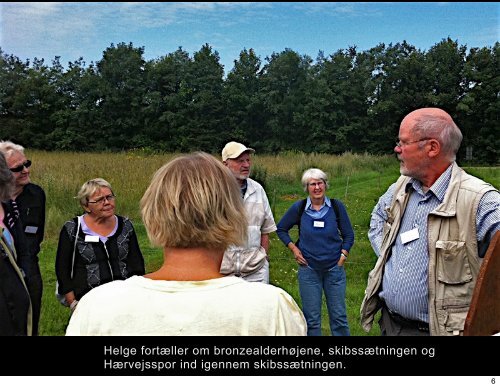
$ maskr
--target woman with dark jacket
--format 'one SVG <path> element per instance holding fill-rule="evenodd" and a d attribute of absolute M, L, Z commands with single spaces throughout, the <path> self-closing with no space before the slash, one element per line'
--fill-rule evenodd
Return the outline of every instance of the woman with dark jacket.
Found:
<path fill-rule="evenodd" d="M 18 228 L 20 230 L 18 239 L 25 240 L 30 252 L 30 257 L 25 260 L 21 266 L 25 272 L 26 276 L 25 280 L 29 291 L 32 305 L 33 315 L 33 320 L 32 335 L 38 335 L 38 329 L 41 311 L 43 285 L 38 256 L 44 236 L 45 226 L 45 212 L 46 196 L 44 190 L 39 186 L 31 182 L 30 174 L 32 162 L 26 158 L 24 146 L 8 141 L 0 141 L 0 151 L 5 157 L 8 166 L 14 177 L 13 191 L 11 198 L 16 202 L 11 202 L 13 209 L 8 211 L 13 213 L 13 217 L 20 220 Z"/>
<path fill-rule="evenodd" d="M 0 336 L 32 335 L 32 309 L 30 297 L 25 280 L 26 272 L 30 270 L 29 260 L 31 259 L 27 243 L 24 236 L 15 204 L 10 199 L 12 194 L 14 177 L 7 164 L 4 156 L 0 151 L 0 280 Z M 21 264 L 25 265 L 26 270 L 22 269 Z"/>
<path fill-rule="evenodd" d="M 60 233 L 56 259 L 56 272 L 59 294 L 65 295 L 66 303 L 73 311 L 80 298 L 93 288 L 115 280 L 123 280 L 135 275 L 145 275 L 144 260 L 140 250 L 134 228 L 130 220 L 115 214 L 115 196 L 109 183 L 103 179 L 97 178 L 84 183 L 77 196 L 86 214 L 66 222 Z"/>

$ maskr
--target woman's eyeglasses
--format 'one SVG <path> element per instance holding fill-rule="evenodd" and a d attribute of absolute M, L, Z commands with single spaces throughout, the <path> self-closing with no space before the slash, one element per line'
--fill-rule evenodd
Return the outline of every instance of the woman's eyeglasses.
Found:
<path fill-rule="evenodd" d="M 109 202 L 113 201 L 114 200 L 116 196 L 112 194 L 106 196 L 104 196 L 97 199 L 93 201 L 86 201 L 91 204 L 95 204 L 100 203 L 98 204 L 104 203 L 105 200 Z"/>
<path fill-rule="evenodd" d="M 325 184 L 322 180 L 321 182 L 316 182 L 308 183 L 308 186 L 311 187 L 320 187 L 324 185 Z"/>
<path fill-rule="evenodd" d="M 19 172 L 23 171 L 24 168 L 29 168 L 31 166 L 32 162 L 29 160 L 27 160 L 27 161 L 15 167 L 11 168 L 10 169 L 11 172 Z"/>

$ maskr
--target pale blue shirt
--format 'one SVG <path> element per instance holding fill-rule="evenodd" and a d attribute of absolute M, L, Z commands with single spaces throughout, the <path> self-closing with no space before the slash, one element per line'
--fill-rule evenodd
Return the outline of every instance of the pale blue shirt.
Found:
<path fill-rule="evenodd" d="M 319 219 L 324 217 L 328 211 L 328 208 L 332 208 L 331 201 L 329 198 L 325 196 L 325 199 L 323 204 L 319 210 L 315 210 L 312 206 L 312 203 L 310 197 L 308 196 L 306 201 L 305 212 L 307 215 L 311 216 L 311 218 L 315 219 Z"/>
<path fill-rule="evenodd" d="M 10 249 L 13 254 L 15 252 L 15 248 L 14 241 L 13 237 L 9 230 L 5 227 L 5 228 L 0 227 L 2 234 L 7 245 Z"/>
<path fill-rule="evenodd" d="M 428 322 L 428 267 L 429 257 L 427 243 L 427 216 L 442 203 L 449 184 L 453 165 L 451 165 L 438 179 L 425 194 L 421 183 L 413 179 L 407 184 L 413 188 L 411 192 L 407 207 L 401 221 L 400 229 L 387 261 L 383 277 L 382 290 L 379 295 L 391 310 L 409 319 L 418 320 Z M 496 191 L 489 191 L 481 198 L 476 216 L 476 226 L 478 241 L 478 255 L 483 257 L 494 233 L 500 229 L 500 193 Z M 384 209 L 390 206 L 396 184 L 392 184 L 373 209 L 368 236 L 375 252 L 379 257 L 382 239 L 383 227 L 386 218 L 386 213 Z M 418 228 L 419 238 L 405 244 L 401 242 L 401 233 Z"/>

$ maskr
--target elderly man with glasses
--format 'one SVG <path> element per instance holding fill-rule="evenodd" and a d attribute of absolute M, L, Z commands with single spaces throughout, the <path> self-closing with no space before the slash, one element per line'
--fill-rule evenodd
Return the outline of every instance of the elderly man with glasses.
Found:
<path fill-rule="evenodd" d="M 27 240 L 32 260 L 21 265 L 26 278 L 25 280 L 30 293 L 33 311 L 33 325 L 32 335 L 38 335 L 38 327 L 40 316 L 43 287 L 42 279 L 40 271 L 38 255 L 40 251 L 40 246 L 44 238 L 45 222 L 45 208 L 46 198 L 44 190 L 38 185 L 31 183 L 30 178 L 30 167 L 32 162 L 26 158 L 24 151 L 24 147 L 9 141 L 0 141 L 0 151 L 5 157 L 8 166 L 14 177 L 14 189 L 10 206 L 12 208 L 11 217 L 19 217 Z"/>
<path fill-rule="evenodd" d="M 222 163 L 228 168 L 239 183 L 246 214 L 242 217 L 248 224 L 248 234 L 246 243 L 242 246 L 229 246 L 226 251 L 221 266 L 221 273 L 225 275 L 231 274 L 252 282 L 269 283 L 269 260 L 268 253 L 270 241 L 269 234 L 277 230 L 267 195 L 261 184 L 250 178 L 252 159 L 255 150 L 237 142 L 231 141 L 226 144 L 222 151 Z"/>
<path fill-rule="evenodd" d="M 373 211 L 368 235 L 378 260 L 369 277 L 364 300 L 361 307 L 361 324 L 366 331 L 370 331 L 377 310 L 383 309 L 379 323 L 382 335 L 462 335 L 465 321 L 482 261 L 493 236 L 500 228 L 500 194 L 494 187 L 468 174 L 456 164 L 455 159 L 462 140 L 462 133 L 449 114 L 439 108 L 422 108 L 409 113 L 402 121 L 395 149 L 400 165 L 401 176 L 379 200 Z"/>

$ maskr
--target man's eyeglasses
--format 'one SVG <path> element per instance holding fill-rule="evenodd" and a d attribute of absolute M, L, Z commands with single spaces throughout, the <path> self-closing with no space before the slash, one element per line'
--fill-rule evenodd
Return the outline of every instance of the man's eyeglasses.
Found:
<path fill-rule="evenodd" d="M 90 204 L 95 204 L 100 203 L 98 204 L 104 203 L 105 200 L 109 202 L 113 201 L 116 197 L 115 195 L 111 194 L 106 196 L 105 196 L 95 199 L 97 200 L 91 201 L 86 201 Z"/>
<path fill-rule="evenodd" d="M 27 161 L 15 167 L 11 168 L 10 169 L 11 172 L 19 172 L 23 171 L 24 168 L 29 168 L 31 166 L 32 162 L 29 160 L 27 160 Z"/>
<path fill-rule="evenodd" d="M 308 186 L 311 187 L 320 187 L 324 185 L 324 182 L 322 181 L 320 182 L 316 182 L 308 183 Z"/>
<path fill-rule="evenodd" d="M 408 145 L 422 141 L 429 140 L 432 138 L 421 138 L 421 139 L 413 141 L 407 142 L 403 142 L 398 139 L 396 139 L 396 147 L 402 148 Z"/>

